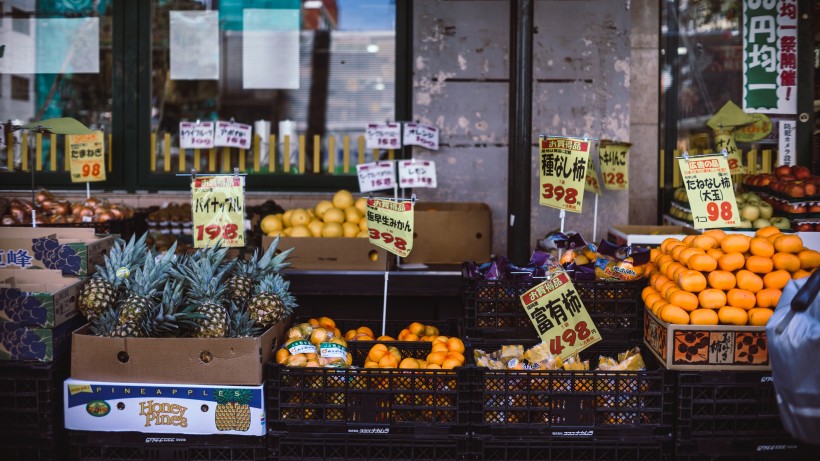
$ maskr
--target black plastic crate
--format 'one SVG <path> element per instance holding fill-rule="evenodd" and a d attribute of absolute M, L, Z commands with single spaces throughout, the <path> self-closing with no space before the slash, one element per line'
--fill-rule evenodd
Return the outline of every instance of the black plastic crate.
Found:
<path fill-rule="evenodd" d="M 771 373 L 770 371 L 701 371 L 697 372 L 678 372 L 676 435 L 679 440 L 725 437 L 787 437 L 788 435 L 781 422 Z"/>
<path fill-rule="evenodd" d="M 599 440 L 558 441 L 535 438 L 511 437 L 505 437 L 499 438 L 493 437 L 486 439 L 476 439 L 472 441 L 474 447 L 471 451 L 477 452 L 478 456 L 472 459 L 487 461 L 505 461 L 509 460 L 526 461 L 653 461 L 672 460 L 673 450 L 670 442 L 651 440 L 615 440 L 611 441 Z"/>
<path fill-rule="evenodd" d="M 62 431 L 47 438 L 41 437 L 19 437 L 1 440 L 3 453 L 2 459 L 8 461 L 61 461 L 65 459 L 66 455 L 66 442 L 65 431 Z"/>
<path fill-rule="evenodd" d="M 718 437 L 713 439 L 706 439 L 684 442 L 677 442 L 675 446 L 675 460 L 684 461 L 805 461 L 818 459 L 816 446 L 812 447 L 798 442 L 790 438 L 726 438 Z"/>
<path fill-rule="evenodd" d="M 471 427 L 474 432 L 482 436 L 505 437 L 523 436 L 556 439 L 578 438 L 594 440 L 600 437 L 671 440 L 674 414 L 675 374 L 662 367 L 648 350 L 642 347 L 642 356 L 647 367 L 645 371 L 494 370 L 477 366 L 476 399 Z M 589 359 L 590 368 L 596 368 L 600 355 L 615 357 L 630 347 L 594 346 L 580 353 L 582 359 Z M 503 344 L 523 343 L 496 340 L 470 343 L 470 349 L 480 349 L 488 353 L 498 350 Z M 525 349 L 536 342 L 524 342 Z"/>
<path fill-rule="evenodd" d="M 202 461 L 221 460 L 244 461 L 262 461 L 268 459 L 267 437 L 257 437 L 210 435 L 162 434 L 150 434 L 134 432 L 102 432 L 68 431 L 69 447 L 68 453 L 72 461 L 88 461 L 117 460 L 132 461 L 155 460 L 159 461 L 172 460 Z"/>
<path fill-rule="evenodd" d="M 494 280 L 488 280 L 481 277 L 469 277 L 463 271 L 462 282 L 462 293 L 464 308 L 464 336 L 481 339 L 530 338 L 538 338 L 537 333 L 520 301 L 520 295 L 544 280 L 522 277 Z M 642 279 L 632 282 L 583 281 L 573 281 L 573 285 L 601 335 L 605 343 L 619 343 L 638 340 L 642 337 L 643 307 L 641 300 L 641 291 L 646 285 L 646 281 Z"/>
<path fill-rule="evenodd" d="M 315 433 L 295 434 L 291 432 L 281 433 L 271 432 L 269 436 L 270 460 L 291 461 L 343 460 L 354 461 L 388 460 L 395 461 L 436 461 L 475 459 L 466 452 L 471 444 L 466 437 L 429 438 L 412 436 L 398 436 L 392 433 L 376 438 L 372 434 L 354 433 L 344 435 Z"/>
<path fill-rule="evenodd" d="M 70 369 L 70 358 L 65 356 L 56 362 L 34 362 L 0 361 L 0 443 L 21 438 L 37 438 L 46 439 L 57 437 L 63 430 L 63 381 L 69 377 Z"/>

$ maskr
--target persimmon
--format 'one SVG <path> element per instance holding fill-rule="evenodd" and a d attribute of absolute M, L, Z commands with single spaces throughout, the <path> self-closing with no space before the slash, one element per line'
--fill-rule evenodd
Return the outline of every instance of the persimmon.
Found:
<path fill-rule="evenodd" d="M 811 274 L 812 273 L 808 271 L 803 269 L 799 269 L 799 270 L 793 273 L 792 275 L 792 279 L 795 280 L 810 276 Z"/>
<path fill-rule="evenodd" d="M 782 291 L 778 289 L 770 288 L 765 288 L 756 293 L 756 297 L 757 301 L 756 307 L 767 308 L 772 308 L 776 307 L 781 295 L 782 295 Z"/>
<path fill-rule="evenodd" d="M 766 308 L 755 308 L 748 311 L 749 324 L 755 326 L 765 326 L 770 318 L 774 312 L 772 309 Z"/>
<path fill-rule="evenodd" d="M 742 253 L 736 252 L 728 252 L 724 255 L 718 259 L 718 265 L 721 270 L 730 271 L 734 271 L 740 269 L 742 269 L 745 265 L 746 260 Z"/>
<path fill-rule="evenodd" d="M 775 270 L 784 270 L 790 272 L 794 272 L 801 268 L 801 261 L 797 255 L 789 252 L 777 252 L 771 257 L 773 264 Z"/>
<path fill-rule="evenodd" d="M 670 290 L 673 290 L 680 289 L 675 282 L 674 282 L 670 280 L 662 285 L 660 290 L 658 291 L 665 297 L 663 298 L 668 299 L 669 295 L 668 294 Z"/>
<path fill-rule="evenodd" d="M 688 313 L 684 310 L 678 306 L 668 304 L 662 308 L 659 312 L 659 317 L 664 321 L 673 324 L 689 324 L 690 318 Z"/>
<path fill-rule="evenodd" d="M 670 304 L 664 299 L 660 299 L 660 300 L 653 303 L 650 310 L 657 316 L 662 308 Z"/>
<path fill-rule="evenodd" d="M 706 252 L 699 248 L 687 247 L 680 251 L 678 257 L 678 261 L 683 264 L 687 264 L 688 259 L 692 256 L 696 254 L 706 254 Z"/>
<path fill-rule="evenodd" d="M 665 302 L 665 299 L 661 294 L 656 291 L 655 292 L 647 296 L 647 297 L 644 301 L 646 307 L 651 310 L 652 305 L 658 300 L 664 300 Z"/>
<path fill-rule="evenodd" d="M 718 260 L 725 254 L 721 249 L 716 248 L 707 250 L 706 254 Z"/>
<path fill-rule="evenodd" d="M 774 235 L 782 233 L 782 231 L 776 227 L 772 226 L 765 226 L 755 231 L 755 237 L 761 237 L 765 238 L 771 235 Z"/>
<path fill-rule="evenodd" d="M 718 315 L 716 311 L 711 309 L 698 309 L 689 313 L 690 319 L 690 323 L 694 325 L 716 325 L 719 323 L 719 319 Z"/>
<path fill-rule="evenodd" d="M 737 282 L 737 287 L 741 289 L 756 293 L 761 290 L 764 286 L 762 278 L 758 275 L 748 270 L 740 270 L 735 274 Z"/>
<path fill-rule="evenodd" d="M 679 270 L 688 268 L 679 262 L 672 262 L 666 266 L 665 271 L 666 276 L 671 280 L 675 280 L 675 275 L 676 271 L 681 271 Z"/>
<path fill-rule="evenodd" d="M 701 272 L 694 270 L 685 270 L 678 275 L 677 284 L 682 289 L 694 293 L 698 293 L 707 287 L 707 281 L 705 276 Z"/>
<path fill-rule="evenodd" d="M 765 274 L 771 272 L 774 268 L 773 261 L 770 257 L 766 257 L 762 256 L 752 255 L 747 258 L 745 268 L 749 271 L 753 272 L 757 274 Z"/>
<path fill-rule="evenodd" d="M 775 252 L 774 245 L 765 238 L 759 237 L 755 237 L 750 240 L 750 244 L 749 251 L 752 255 L 770 258 Z"/>
<path fill-rule="evenodd" d="M 757 302 L 755 294 L 747 290 L 736 288 L 728 291 L 727 296 L 727 305 L 740 308 L 747 310 L 754 308 Z"/>
<path fill-rule="evenodd" d="M 701 307 L 711 309 L 719 309 L 727 304 L 727 295 L 721 290 L 712 288 L 708 288 L 701 291 L 698 295 L 698 299 Z"/>
<path fill-rule="evenodd" d="M 736 278 L 732 272 L 721 270 L 715 270 L 707 274 L 707 281 L 710 287 L 713 288 L 726 291 L 736 287 Z"/>
<path fill-rule="evenodd" d="M 696 237 L 697 237 L 697 234 L 690 234 L 692 235 L 687 235 L 682 239 L 682 243 L 683 243 L 688 247 L 692 246 L 691 245 L 692 240 Z"/>
<path fill-rule="evenodd" d="M 709 249 L 716 248 L 718 244 L 717 240 L 711 236 L 703 234 L 696 237 L 692 240 L 690 245 L 695 248 L 700 248 L 704 250 L 704 251 Z"/>
<path fill-rule="evenodd" d="M 703 230 L 703 235 L 706 235 L 711 237 L 715 239 L 719 246 L 723 238 L 727 236 L 726 232 L 720 229 L 709 229 L 704 231 Z"/>
<path fill-rule="evenodd" d="M 667 282 L 671 281 L 670 280 L 669 278 L 662 274 L 661 274 L 657 277 L 656 277 L 654 282 L 653 283 L 653 287 L 660 293 L 662 293 L 661 287 Z"/>
<path fill-rule="evenodd" d="M 647 286 L 642 290 L 641 294 L 642 300 L 645 301 L 647 296 L 652 293 L 657 293 L 657 290 L 653 289 L 655 288 L 651 286 Z"/>
<path fill-rule="evenodd" d="M 720 243 L 721 250 L 727 253 L 743 253 L 749 250 L 750 242 L 751 238 L 742 234 L 729 234 Z"/>
<path fill-rule="evenodd" d="M 801 251 L 797 255 L 801 262 L 800 268 L 809 271 L 816 268 L 816 267 L 820 266 L 820 252 L 813 250 L 809 249 L 805 249 Z"/>
<path fill-rule="evenodd" d="M 690 248 L 684 245 L 678 245 L 673 247 L 672 247 L 670 251 L 670 254 L 675 261 L 681 261 L 680 255 L 682 251 L 683 251 Z"/>
<path fill-rule="evenodd" d="M 679 239 L 672 237 L 668 237 L 661 242 L 660 247 L 660 251 L 665 254 L 669 254 L 668 253 L 670 249 L 669 246 L 672 245 L 683 244 Z"/>
<path fill-rule="evenodd" d="M 704 272 L 709 272 L 715 270 L 717 267 L 717 260 L 709 255 L 704 254 L 702 255 L 695 255 L 688 259 L 688 264 L 689 269 Z"/>
<path fill-rule="evenodd" d="M 764 287 L 778 289 L 782 290 L 788 283 L 791 279 L 791 274 L 787 271 L 782 269 L 773 271 L 764 275 L 763 278 Z"/>
<path fill-rule="evenodd" d="M 718 310 L 718 315 L 720 323 L 724 324 L 741 326 L 742 325 L 746 325 L 748 321 L 748 315 L 746 311 L 742 309 L 730 306 L 724 306 Z"/>
<path fill-rule="evenodd" d="M 803 241 L 798 235 L 792 234 L 783 234 L 775 239 L 774 246 L 777 252 L 791 253 L 796 254 L 803 250 Z"/>
<path fill-rule="evenodd" d="M 658 248 L 654 248 L 650 249 L 650 262 L 652 263 L 656 263 L 657 259 L 663 254 Z"/>
<path fill-rule="evenodd" d="M 671 293 L 671 294 L 668 300 L 670 304 L 678 306 L 684 310 L 690 312 L 696 310 L 699 306 L 699 301 L 697 295 L 687 291 L 679 290 Z"/>

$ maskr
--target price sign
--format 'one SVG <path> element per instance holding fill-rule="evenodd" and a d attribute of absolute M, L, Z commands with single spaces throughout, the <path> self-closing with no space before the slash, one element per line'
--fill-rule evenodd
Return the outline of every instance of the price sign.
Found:
<path fill-rule="evenodd" d="M 206 149 L 214 147 L 215 137 L 215 122 L 207 121 L 205 122 L 180 122 L 179 130 L 180 144 L 180 148 L 184 149 L 195 148 L 199 148 Z"/>
<path fill-rule="evenodd" d="M 223 176 L 197 176 L 191 183 L 192 193 L 193 235 L 195 248 L 202 248 L 213 245 L 217 241 L 221 241 L 223 246 L 232 247 L 245 247 L 244 208 L 244 177 L 240 176 L 225 175 Z"/>
<path fill-rule="evenodd" d="M 437 128 L 430 126 L 409 122 L 404 124 L 403 141 L 404 145 L 417 145 L 432 150 L 438 150 L 439 146 L 439 133 Z"/>
<path fill-rule="evenodd" d="M 572 138 L 550 138 L 540 137 L 540 171 L 539 204 L 578 213 L 582 212 L 583 191 L 585 182 L 586 173 L 591 141 Z"/>
<path fill-rule="evenodd" d="M 431 161 L 402 160 L 398 162 L 399 182 L 400 187 L 404 188 L 419 187 L 437 188 L 435 163 Z"/>
<path fill-rule="evenodd" d="M 715 130 L 715 143 L 717 152 L 721 152 L 726 148 L 728 155 L 728 165 L 730 169 L 730 174 L 734 175 L 743 173 L 742 160 L 741 154 L 735 142 L 733 129 L 724 129 Z"/>
<path fill-rule="evenodd" d="M 599 159 L 604 186 L 607 190 L 628 190 L 628 153 L 631 143 L 626 143 L 602 141 L 599 150 Z"/>
<path fill-rule="evenodd" d="M 689 201 L 695 228 L 708 228 L 735 227 L 740 223 L 740 219 L 732 183 L 730 170 L 726 157 L 722 156 L 692 157 L 679 159 L 680 168 Z"/>
<path fill-rule="evenodd" d="M 216 121 L 216 128 L 214 146 L 219 147 L 233 147 L 247 149 L 251 147 L 252 129 L 251 125 L 238 123 L 227 121 Z"/>
<path fill-rule="evenodd" d="M 366 216 L 370 243 L 382 248 L 400 257 L 405 257 L 410 254 L 413 244 L 414 210 L 414 201 L 398 201 L 394 200 L 369 198 L 367 201 Z"/>
<path fill-rule="evenodd" d="M 392 188 L 397 185 L 394 165 L 392 161 L 381 161 L 357 165 L 357 170 L 360 192 L 367 192 Z"/>
<path fill-rule="evenodd" d="M 67 135 L 67 141 L 69 144 L 69 157 L 70 173 L 72 182 L 97 182 L 106 180 L 106 174 L 104 150 L 104 137 L 102 132 L 98 131 L 91 134 L 75 135 Z"/>
<path fill-rule="evenodd" d="M 601 340 L 601 336 L 588 313 L 572 283 L 565 272 L 557 272 L 549 279 L 534 287 L 521 295 L 520 300 L 543 342 L 548 345 L 552 354 L 562 358 L 566 358 L 580 351 Z"/>
<path fill-rule="evenodd" d="M 397 149 L 402 147 L 401 125 L 398 123 L 388 123 L 386 124 L 368 124 L 365 135 L 366 148 L 371 149 Z"/>
<path fill-rule="evenodd" d="M 598 195 L 602 194 L 599 178 L 599 176 L 594 162 L 591 157 L 587 166 L 584 190 L 592 192 Z"/>

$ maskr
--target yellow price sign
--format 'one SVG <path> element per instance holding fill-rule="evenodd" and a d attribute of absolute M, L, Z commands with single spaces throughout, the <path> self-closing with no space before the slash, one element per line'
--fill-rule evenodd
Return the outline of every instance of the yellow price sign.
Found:
<path fill-rule="evenodd" d="M 192 197 L 193 233 L 194 244 L 195 248 L 202 248 L 214 245 L 217 241 L 221 241 L 223 246 L 232 247 L 245 247 L 244 210 L 245 206 L 244 193 L 244 177 L 233 175 L 221 176 L 196 176 L 191 183 Z"/>
<path fill-rule="evenodd" d="M 366 216 L 370 243 L 386 250 L 400 257 L 405 257 L 409 255 L 413 246 L 414 210 L 414 204 L 413 200 L 401 201 L 386 199 L 367 198 Z"/>
<path fill-rule="evenodd" d="M 71 182 L 97 182 L 106 180 L 104 136 L 101 130 L 90 134 L 74 135 L 67 135 L 67 141 L 69 145 L 69 163 Z"/>
<path fill-rule="evenodd" d="M 686 190 L 693 218 L 695 228 L 708 228 L 735 227 L 740 224 L 740 219 L 732 183 L 730 170 L 726 157 L 720 155 L 716 156 L 701 156 L 678 159 L 684 186 Z"/>
<path fill-rule="evenodd" d="M 715 130 L 715 143 L 717 152 L 721 153 L 725 148 L 728 154 L 728 165 L 730 169 L 730 174 L 734 175 L 743 173 L 742 158 L 741 154 L 735 142 L 734 130 L 732 129 L 723 128 Z"/>
<path fill-rule="evenodd" d="M 592 192 L 598 195 L 600 195 L 602 192 L 600 184 L 599 177 L 594 161 L 590 157 L 590 160 L 587 166 L 584 190 Z"/>
<path fill-rule="evenodd" d="M 631 146 L 630 143 L 602 141 L 599 148 L 599 161 L 605 190 L 628 190 L 628 152 Z"/>
<path fill-rule="evenodd" d="M 554 274 L 547 280 L 535 286 L 520 296 L 520 300 L 543 342 L 549 345 L 550 353 L 563 358 L 567 358 L 601 340 L 602 338 L 567 274 L 562 271 Z"/>
<path fill-rule="evenodd" d="M 591 141 L 581 139 L 558 137 L 554 138 L 540 137 L 540 169 L 539 204 L 545 206 L 561 209 L 577 213 L 582 213 L 583 190 L 585 186 L 587 165 L 588 164 Z"/>

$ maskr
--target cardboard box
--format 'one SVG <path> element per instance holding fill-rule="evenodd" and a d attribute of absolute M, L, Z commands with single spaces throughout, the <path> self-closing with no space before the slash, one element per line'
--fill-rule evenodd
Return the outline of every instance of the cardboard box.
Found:
<path fill-rule="evenodd" d="M 76 303 L 85 281 L 76 277 L 65 276 L 58 270 L 10 270 L 0 269 L 0 321 L 8 321 L 30 326 L 37 326 L 50 328 L 61 324 L 79 314 Z"/>
<path fill-rule="evenodd" d="M 0 227 L 0 268 L 21 268 L 36 267 L 61 270 L 63 274 L 85 276 L 93 274 L 96 270 L 95 266 L 104 264 L 104 256 L 115 243 L 115 237 L 110 235 L 101 236 L 94 233 L 94 229 L 86 228 L 40 228 Z"/>
<path fill-rule="evenodd" d="M 685 236 L 695 232 L 682 226 L 649 226 L 627 225 L 618 225 L 609 227 L 607 240 L 618 245 L 625 245 L 645 247 L 658 247 L 664 239 L 672 237 L 682 240 Z"/>
<path fill-rule="evenodd" d="M 492 242 L 492 220 L 489 206 L 483 203 L 469 202 L 465 203 L 427 202 L 418 202 L 415 207 L 415 217 L 414 244 L 410 255 L 401 261 L 409 263 L 425 263 L 458 264 L 467 261 L 486 261 L 490 259 Z"/>
<path fill-rule="evenodd" d="M 131 431 L 149 433 L 188 434 L 209 434 L 259 436 L 266 435 L 263 386 L 212 386 L 181 384 L 176 385 L 87 381 L 70 378 L 64 382 L 64 408 L 65 428 L 72 430 L 112 432 L 122 432 Z"/>
<path fill-rule="evenodd" d="M 385 261 L 389 259 L 391 266 L 394 260 L 393 256 L 386 251 L 372 244 L 365 238 L 319 238 L 305 237 L 299 238 L 281 237 L 278 246 L 279 251 L 295 247 L 288 260 L 292 264 L 290 268 L 300 270 L 384 270 L 386 266 Z M 262 245 L 265 251 L 273 241 L 274 237 L 262 236 Z"/>
<path fill-rule="evenodd" d="M 46 328 L 26 325 L 15 322 L 0 322 L 0 360 L 54 362 L 67 355 L 71 347 L 71 340 L 72 332 L 85 321 L 78 316 L 53 328 Z"/>
<path fill-rule="evenodd" d="M 644 341 L 653 353 L 666 368 L 676 370 L 770 370 L 768 347 L 764 326 L 698 325 L 669 324 L 645 309 L 644 330 Z"/>
<path fill-rule="evenodd" d="M 274 350 L 280 346 L 288 320 L 284 320 L 264 331 L 262 335 L 248 338 L 118 338 L 95 336 L 89 331 L 89 325 L 85 325 L 74 332 L 72 337 L 71 374 L 73 378 L 84 380 L 120 382 L 150 382 L 168 384 L 192 383 L 214 385 L 257 385 L 263 382 L 263 364 L 272 359 Z"/>

